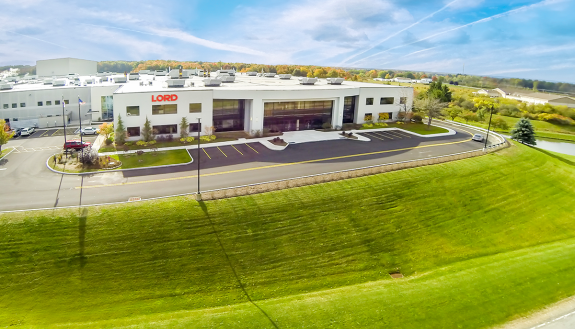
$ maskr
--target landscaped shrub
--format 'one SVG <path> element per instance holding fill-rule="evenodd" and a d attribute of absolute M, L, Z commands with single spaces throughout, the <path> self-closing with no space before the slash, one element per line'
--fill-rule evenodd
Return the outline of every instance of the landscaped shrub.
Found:
<path fill-rule="evenodd" d="M 109 144 L 110 146 L 113 142 L 111 138 L 107 138 L 105 141 L 105 145 L 109 146 Z"/>
<path fill-rule="evenodd" d="M 137 141 L 136 144 L 138 146 L 147 146 L 148 144 L 147 142 L 143 141 Z"/>
<path fill-rule="evenodd" d="M 216 140 L 217 136 L 216 138 L 216 135 L 210 135 L 209 138 L 210 136 L 210 140 Z"/>
<path fill-rule="evenodd" d="M 507 123 L 504 119 L 500 118 L 496 118 L 492 121 L 492 125 L 495 129 L 496 128 L 503 130 L 508 130 L 509 128 L 508 124 Z"/>
<path fill-rule="evenodd" d="M 364 128 L 373 128 L 373 124 L 369 123 L 365 123 L 361 126 Z"/>
<path fill-rule="evenodd" d="M 157 143 L 157 141 L 155 140 L 153 140 L 149 142 L 148 141 L 148 145 L 153 145 Z"/>
<path fill-rule="evenodd" d="M 575 125 L 575 121 L 573 119 L 558 114 L 554 114 L 542 113 L 537 115 L 537 119 L 542 121 L 546 121 L 552 123 L 562 125 Z"/>
<path fill-rule="evenodd" d="M 422 123 L 423 119 L 422 115 L 418 113 L 414 113 L 412 117 L 413 121 L 416 123 Z"/>

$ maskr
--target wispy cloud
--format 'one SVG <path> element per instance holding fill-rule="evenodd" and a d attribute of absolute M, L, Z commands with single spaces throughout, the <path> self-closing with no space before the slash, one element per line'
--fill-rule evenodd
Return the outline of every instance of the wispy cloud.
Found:
<path fill-rule="evenodd" d="M 443 11 L 460 0 L 453 0 L 446 5 L 440 9 L 426 16 L 412 24 L 390 35 L 373 46 L 366 49 L 358 53 L 348 57 L 343 60 L 339 65 L 345 65 L 348 61 L 369 51 L 379 46 L 385 42 L 398 35 L 405 31 L 406 31 L 418 25 L 424 21 Z"/>
<path fill-rule="evenodd" d="M 67 47 L 61 45 L 48 41 L 37 38 L 28 35 L 22 34 L 14 31 L 8 30 L 4 30 L 7 32 L 11 33 L 28 38 L 45 43 L 53 45 L 66 49 Z"/>

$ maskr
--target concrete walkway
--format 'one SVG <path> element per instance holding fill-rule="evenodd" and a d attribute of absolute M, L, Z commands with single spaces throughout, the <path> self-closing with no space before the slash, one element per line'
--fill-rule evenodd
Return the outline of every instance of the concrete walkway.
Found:
<path fill-rule="evenodd" d="M 330 131 L 326 132 L 313 130 L 306 130 L 302 131 L 296 131 L 284 132 L 282 136 L 278 136 L 289 144 L 293 144 L 334 140 L 347 139 L 341 135 L 341 131 Z M 272 137 L 254 138 L 249 139 L 243 138 L 233 141 L 218 142 L 201 144 L 200 147 L 205 148 L 258 142 L 272 150 L 283 150 L 287 146 L 278 146 L 268 142 L 276 136 L 270 136 Z M 358 134 L 361 133 L 376 131 L 399 130 L 421 137 L 435 137 L 451 135 L 456 135 L 455 131 L 446 127 L 441 127 L 449 130 L 449 132 L 429 135 L 422 135 L 399 128 L 383 128 L 360 130 L 351 130 L 345 132 L 352 132 L 357 139 L 350 139 L 358 141 L 371 141 L 366 137 Z M 157 151 L 164 151 L 184 149 L 197 149 L 198 145 L 182 145 L 180 146 L 158 148 Z M 103 156 L 107 155 L 124 154 L 123 150 L 116 152 L 103 152 L 98 154 Z M 135 153 L 139 150 L 131 150 L 125 153 Z"/>

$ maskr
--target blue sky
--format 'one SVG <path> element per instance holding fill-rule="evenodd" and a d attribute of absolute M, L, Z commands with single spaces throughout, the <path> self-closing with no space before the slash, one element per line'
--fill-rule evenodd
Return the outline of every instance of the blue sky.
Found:
<path fill-rule="evenodd" d="M 522 0 L 428 0 L 300 0 L 208 1 L 196 0 L 174 1 L 142 1 L 118 0 L 114 1 L 0 0 L 0 65 L 15 64 L 34 64 L 37 59 L 72 57 L 96 60 L 136 60 L 159 59 L 245 62 L 251 63 L 319 65 L 460 73 L 464 70 L 469 74 L 527 78 L 554 81 L 575 82 L 575 20 L 571 17 L 575 10 L 575 0 L 526 1 Z"/>

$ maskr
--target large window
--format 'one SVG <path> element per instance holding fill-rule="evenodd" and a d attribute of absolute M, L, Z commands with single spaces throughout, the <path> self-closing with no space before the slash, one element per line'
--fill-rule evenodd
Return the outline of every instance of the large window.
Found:
<path fill-rule="evenodd" d="M 38 106 L 43 106 L 43 102 L 42 101 L 38 101 L 40 102 L 37 102 Z"/>
<path fill-rule="evenodd" d="M 101 119 L 104 120 L 113 120 L 114 116 L 113 115 L 113 96 L 101 96 L 101 111 L 102 115 Z"/>
<path fill-rule="evenodd" d="M 6 109 L 10 108 L 9 107 L 9 104 L 3 104 L 3 108 Z"/>
<path fill-rule="evenodd" d="M 244 100 L 213 99 L 213 125 L 216 129 L 216 131 L 229 131 L 244 130 Z"/>
<path fill-rule="evenodd" d="M 372 98 L 366 98 L 366 105 L 373 105 L 374 101 L 374 99 Z"/>
<path fill-rule="evenodd" d="M 407 97 L 400 97 L 400 104 L 407 104 Z"/>
<path fill-rule="evenodd" d="M 195 132 L 201 131 L 201 123 L 190 123 L 189 126 L 189 131 L 190 133 Z"/>
<path fill-rule="evenodd" d="M 355 114 L 355 102 L 356 96 L 345 96 L 344 101 L 343 122 L 344 123 L 353 123 L 354 118 Z"/>
<path fill-rule="evenodd" d="M 140 136 L 140 127 L 127 127 L 127 132 L 129 137 L 135 137 Z"/>
<path fill-rule="evenodd" d="M 50 101 L 46 101 L 46 106 L 51 106 L 52 104 L 52 102 Z"/>
<path fill-rule="evenodd" d="M 64 100 L 64 102 L 67 106 L 69 104 L 69 100 Z"/>
<path fill-rule="evenodd" d="M 138 116 L 140 115 L 140 111 L 139 106 L 127 106 L 126 109 L 127 115 L 130 116 Z"/>
<path fill-rule="evenodd" d="M 20 107 L 26 107 L 26 104 L 24 103 L 20 103 Z"/>
<path fill-rule="evenodd" d="M 287 116 L 310 115 L 331 115 L 333 105 L 333 101 L 298 101 L 294 102 L 270 102 L 264 104 L 264 117 L 283 117 Z"/>
<path fill-rule="evenodd" d="M 54 104 L 56 105 L 60 105 L 60 100 L 55 100 Z"/>
<path fill-rule="evenodd" d="M 17 108 L 17 103 L 12 103 L 12 108 Z"/>
<path fill-rule="evenodd" d="M 177 114 L 177 104 L 165 104 L 163 105 L 153 105 L 152 108 L 152 115 L 171 114 Z"/>
<path fill-rule="evenodd" d="M 243 101 L 241 105 L 239 100 L 213 100 L 213 112 L 214 116 L 223 115 L 232 115 L 239 114 L 243 107 Z"/>
<path fill-rule="evenodd" d="M 379 113 L 379 118 L 378 116 L 379 121 L 384 121 L 393 119 L 392 118 L 392 113 L 390 112 L 387 112 L 383 113 Z"/>
<path fill-rule="evenodd" d="M 380 105 L 382 105 L 393 104 L 394 102 L 394 97 L 383 97 L 381 98 L 380 99 Z"/>
<path fill-rule="evenodd" d="M 201 103 L 190 103 L 189 106 L 189 113 L 200 113 L 201 111 Z"/>
<path fill-rule="evenodd" d="M 372 121 L 373 118 L 372 113 L 365 113 L 364 117 L 364 121 Z"/>
<path fill-rule="evenodd" d="M 153 126 L 153 129 L 156 134 L 173 134 L 177 133 L 177 124 L 172 124 L 174 125 L 161 125 Z"/>

